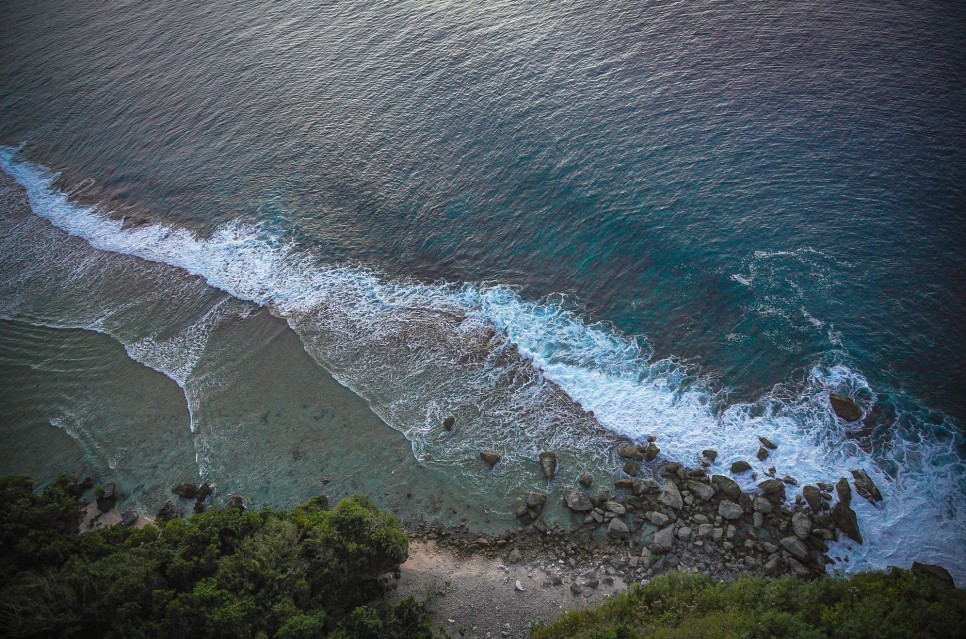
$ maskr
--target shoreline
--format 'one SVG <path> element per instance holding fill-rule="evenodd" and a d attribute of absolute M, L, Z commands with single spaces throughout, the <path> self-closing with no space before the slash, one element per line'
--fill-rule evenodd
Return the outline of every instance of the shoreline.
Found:
<path fill-rule="evenodd" d="M 644 584 L 666 573 L 701 573 L 720 581 L 733 581 L 742 576 L 777 578 L 791 576 L 809 580 L 828 576 L 826 566 L 832 564 L 823 535 L 844 535 L 832 514 L 848 507 L 852 491 L 844 478 L 834 487 L 839 499 L 834 506 L 820 494 L 816 514 L 801 496 L 788 503 L 776 489 L 781 480 L 766 479 L 761 494 L 734 493 L 737 484 L 719 475 L 707 478 L 704 469 L 688 469 L 673 462 L 660 466 L 664 487 L 651 480 L 616 480 L 616 491 L 602 490 L 592 497 L 575 489 L 565 493 L 565 503 L 578 521 L 582 515 L 591 521 L 575 522 L 571 528 L 541 524 L 546 497 L 532 492 L 518 511 L 519 527 L 493 536 L 476 532 L 468 524 L 446 525 L 412 519 L 401 523 L 409 538 L 408 557 L 396 572 L 383 577 L 390 584 L 390 602 L 414 597 L 433 615 L 434 623 L 453 635 L 482 639 L 524 637 L 534 623 L 550 621 L 563 613 L 591 607 L 636 583 Z M 169 500 L 154 519 L 138 511 L 118 511 L 116 487 L 109 482 L 93 493 L 96 499 L 85 503 L 86 491 L 78 497 L 84 505 L 79 533 L 117 525 L 138 527 L 184 516 L 184 511 Z M 244 499 L 234 494 L 219 500 L 213 486 L 180 484 L 172 491 L 184 500 L 198 497 L 196 513 L 216 504 L 244 509 Z M 933 572 L 952 583 L 952 577 L 941 567 L 920 564 L 919 569 Z M 854 484 L 861 495 L 868 487 L 856 477 Z M 592 514 L 602 509 L 611 515 L 598 521 Z M 741 512 L 729 511 L 725 503 L 733 503 Z M 587 501 L 595 510 L 584 511 Z"/>

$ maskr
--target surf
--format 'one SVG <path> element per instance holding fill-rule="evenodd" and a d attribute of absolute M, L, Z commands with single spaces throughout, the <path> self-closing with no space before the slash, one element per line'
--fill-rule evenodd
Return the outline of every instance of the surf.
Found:
<path fill-rule="evenodd" d="M 849 569 L 928 561 L 946 565 L 960 578 L 966 574 L 966 561 L 956 550 L 966 545 L 966 465 L 958 453 L 964 442 L 957 425 L 911 400 L 897 403 L 894 424 L 879 429 L 874 443 L 859 438 L 830 411 L 829 392 L 852 396 L 867 415 L 883 401 L 878 391 L 844 357 L 815 363 L 807 371 L 750 402 L 728 402 L 727 389 L 692 363 L 673 357 L 655 359 L 645 336 L 627 336 L 605 322 L 589 322 L 578 306 L 561 297 L 532 301 L 501 284 L 465 284 L 389 279 L 364 266 L 332 264 L 294 240 L 280 238 L 265 228 L 236 221 L 215 229 L 208 237 L 158 223 L 130 226 L 100 207 L 79 205 L 53 186 L 59 174 L 19 157 L 17 148 L 1 147 L 0 164 L 26 191 L 34 214 L 99 250 L 175 267 L 240 300 L 254 303 L 285 319 L 317 362 L 366 400 L 386 423 L 407 435 L 417 459 L 471 473 L 466 463 L 482 449 L 495 449 L 504 456 L 503 470 L 495 479 L 481 475 L 477 481 L 509 482 L 541 450 L 562 450 L 587 467 L 612 468 L 613 447 L 622 437 L 638 440 L 655 435 L 666 458 L 694 465 L 703 449 L 714 448 L 720 455 L 711 470 L 723 474 L 734 460 L 750 461 L 760 476 L 772 467 L 802 484 L 834 480 L 860 467 L 870 474 L 886 498 L 878 509 L 860 498 L 853 501 L 867 542 L 862 546 L 838 544 L 830 554 L 848 562 L 837 565 Z M 130 356 L 148 361 L 160 345 L 141 341 L 128 346 Z M 779 444 L 765 462 L 755 460 L 760 435 Z M 192 349 L 192 337 L 188 334 L 163 346 L 166 350 Z M 184 384 L 191 362 L 164 367 Z M 560 481 L 571 481 L 582 469 L 575 464 L 562 470 Z M 454 414 L 461 427 L 448 433 L 440 422 Z"/>

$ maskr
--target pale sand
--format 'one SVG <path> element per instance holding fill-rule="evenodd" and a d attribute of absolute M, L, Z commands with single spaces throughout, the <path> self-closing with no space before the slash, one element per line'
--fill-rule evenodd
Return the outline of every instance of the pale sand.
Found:
<path fill-rule="evenodd" d="M 393 598 L 397 601 L 409 596 L 428 603 L 434 625 L 443 627 L 455 638 L 463 628 L 466 638 L 523 637 L 534 621 L 551 619 L 564 612 L 588 607 L 624 588 L 625 584 L 615 576 L 612 584 L 607 584 L 609 568 L 594 564 L 571 566 L 558 561 L 524 557 L 519 563 L 511 565 L 506 559 L 510 547 L 503 557 L 495 559 L 477 555 L 461 558 L 429 541 L 411 540 L 410 557 L 403 565 Z M 598 588 L 589 588 L 583 584 L 592 577 L 601 580 Z M 574 595 L 570 587 L 574 582 L 581 586 L 580 594 Z M 560 585 L 552 586 L 554 577 L 561 579 Z M 517 580 L 522 587 L 522 592 L 516 589 Z"/>

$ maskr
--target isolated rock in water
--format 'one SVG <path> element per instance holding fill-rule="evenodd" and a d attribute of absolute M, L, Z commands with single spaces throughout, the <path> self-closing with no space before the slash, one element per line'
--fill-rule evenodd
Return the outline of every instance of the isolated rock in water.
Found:
<path fill-rule="evenodd" d="M 593 483 L 593 479 L 591 475 L 587 474 L 583 474 L 578 478 L 578 483 L 585 488 L 589 488 Z"/>
<path fill-rule="evenodd" d="M 640 471 L 640 465 L 637 461 L 629 460 L 623 465 L 623 472 L 631 476 L 636 476 Z"/>
<path fill-rule="evenodd" d="M 662 553 L 670 551 L 674 544 L 674 532 L 673 525 L 670 525 L 657 531 L 654 535 L 650 548 L 653 553 Z"/>
<path fill-rule="evenodd" d="M 160 508 L 157 514 L 156 519 L 161 522 L 169 521 L 183 516 L 181 512 L 176 508 L 172 502 L 168 501 Z"/>
<path fill-rule="evenodd" d="M 716 450 L 711 449 L 707 449 L 702 451 L 702 456 L 712 463 L 716 460 L 718 454 Z"/>
<path fill-rule="evenodd" d="M 771 450 L 777 449 L 777 445 L 772 442 L 772 441 L 765 437 L 757 437 L 764 448 Z"/>
<path fill-rule="evenodd" d="M 555 454 L 551 452 L 541 452 L 539 455 L 539 462 L 544 478 L 553 480 L 557 466 L 557 459 Z"/>
<path fill-rule="evenodd" d="M 853 479 L 857 493 L 873 504 L 883 500 L 883 498 L 880 492 L 865 470 L 852 470 Z"/>
<path fill-rule="evenodd" d="M 833 521 L 836 527 L 849 537 L 862 545 L 863 541 L 858 525 L 856 513 L 844 502 L 840 501 L 832 508 L 831 515 Z"/>
<path fill-rule="evenodd" d="M 195 499 L 198 494 L 198 488 L 195 484 L 186 482 L 175 485 L 171 490 L 172 493 L 180 497 L 187 499 Z"/>
<path fill-rule="evenodd" d="M 627 525 L 620 519 L 615 517 L 615 518 L 611 520 L 608 526 L 607 531 L 608 536 L 619 539 L 627 539 L 630 535 L 630 531 Z"/>
<path fill-rule="evenodd" d="M 655 460 L 660 452 L 660 450 L 658 446 L 651 441 L 646 447 L 644 453 L 644 462 L 651 462 Z"/>
<path fill-rule="evenodd" d="M 913 562 L 911 569 L 912 572 L 932 577 L 940 580 L 954 586 L 954 581 L 952 576 L 946 569 L 939 565 L 927 564 L 917 562 Z"/>
<path fill-rule="evenodd" d="M 446 417 L 443 421 L 443 428 L 447 431 L 451 431 L 455 425 L 456 420 L 454 416 L 451 415 Z"/>
<path fill-rule="evenodd" d="M 849 422 L 856 421 L 862 417 L 862 411 L 852 400 L 847 397 L 830 392 L 829 399 L 833 410 L 837 416 Z"/>
<path fill-rule="evenodd" d="M 675 510 L 680 510 L 683 506 L 683 502 L 682 497 L 678 488 L 674 482 L 669 481 L 664 487 L 658 499 L 659 503 Z"/>
<path fill-rule="evenodd" d="M 847 506 L 850 506 L 852 497 L 852 492 L 848 482 L 845 478 L 840 478 L 836 484 L 835 489 L 838 495 L 839 501 Z"/>
<path fill-rule="evenodd" d="M 730 520 L 735 520 L 740 518 L 744 513 L 743 508 L 737 503 L 727 500 L 723 500 L 719 505 L 718 514 L 725 519 Z"/>
<path fill-rule="evenodd" d="M 501 461 L 501 455 L 494 451 L 480 451 L 480 457 L 488 466 L 492 467 Z"/>
<path fill-rule="evenodd" d="M 594 509 L 593 503 L 588 496 L 577 490 L 570 490 L 565 493 L 564 498 L 565 506 L 572 511 L 577 512 L 588 512 Z"/>
<path fill-rule="evenodd" d="M 739 474 L 751 470 L 751 466 L 748 462 L 744 461 L 737 461 L 732 464 L 730 471 L 735 474 Z"/>
<path fill-rule="evenodd" d="M 618 455 L 623 458 L 638 461 L 644 461 L 644 453 L 637 448 L 639 447 L 629 444 L 628 444 L 621 447 L 618 452 Z"/>
<path fill-rule="evenodd" d="M 731 478 L 721 475 L 714 475 L 711 480 L 713 485 L 730 500 L 736 501 L 740 498 L 741 490 L 738 484 Z"/>
<path fill-rule="evenodd" d="M 767 459 L 769 454 L 767 449 L 765 447 L 761 446 L 757 452 L 756 457 L 761 461 Z"/>
<path fill-rule="evenodd" d="M 116 486 L 113 482 L 108 482 L 98 493 L 96 499 L 98 509 L 102 512 L 108 512 L 114 507 L 119 497 Z"/>
<path fill-rule="evenodd" d="M 120 525 L 123 527 L 129 527 L 134 525 L 137 521 L 140 515 L 135 511 L 127 510 L 129 511 L 125 511 L 121 514 L 121 518 Z"/>
<path fill-rule="evenodd" d="M 758 484 L 765 498 L 774 503 L 780 503 L 785 497 L 785 484 L 781 480 L 773 479 L 769 479 Z"/>
<path fill-rule="evenodd" d="M 818 513 L 821 508 L 822 500 L 821 491 L 816 486 L 806 485 L 802 491 L 804 497 L 809 506 L 814 513 Z"/>
<path fill-rule="evenodd" d="M 715 490 L 713 486 L 696 481 L 690 480 L 686 482 L 687 488 L 694 494 L 698 496 L 703 501 L 709 501 L 714 496 Z"/>

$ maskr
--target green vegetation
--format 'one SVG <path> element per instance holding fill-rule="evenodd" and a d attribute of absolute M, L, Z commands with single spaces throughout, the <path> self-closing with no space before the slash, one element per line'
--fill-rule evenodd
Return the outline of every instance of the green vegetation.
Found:
<path fill-rule="evenodd" d="M 590 610 L 566 614 L 551 624 L 535 628 L 530 639 L 582 638 L 587 639 L 715 639 L 723 638 L 773 639 L 902 639 L 960 637 L 966 636 L 966 593 L 936 579 L 896 569 L 888 573 L 866 573 L 847 578 L 830 577 L 808 582 L 792 578 L 772 581 L 746 577 L 732 583 L 720 583 L 707 576 L 675 574 L 660 577 L 643 586 L 636 586 Z"/>
<path fill-rule="evenodd" d="M 330 510 L 322 497 L 287 512 L 219 509 L 143 529 L 114 527 L 77 535 L 81 511 L 75 485 L 62 478 L 37 494 L 28 477 L 0 477 L 0 634 L 13 637 L 117 638 L 164 637 L 242 637 L 296 639 L 315 637 L 352 638 L 428 638 L 432 636 L 425 608 L 411 599 L 394 606 L 384 601 L 385 587 L 379 576 L 396 569 L 406 557 L 408 542 L 398 522 L 364 498 L 347 498 Z"/>

